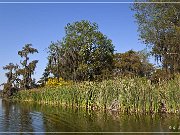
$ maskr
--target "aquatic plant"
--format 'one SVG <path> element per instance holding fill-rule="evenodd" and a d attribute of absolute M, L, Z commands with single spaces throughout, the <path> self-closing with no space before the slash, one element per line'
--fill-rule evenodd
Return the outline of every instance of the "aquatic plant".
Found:
<path fill-rule="evenodd" d="M 88 109 L 111 109 L 110 107 L 115 99 L 118 103 L 118 109 L 123 112 L 130 113 L 135 113 L 139 112 L 144 113 L 149 113 L 158 112 L 159 107 L 162 102 L 167 109 L 167 112 L 178 113 L 180 105 L 180 77 L 178 74 L 174 80 L 164 81 L 157 84 L 152 84 L 151 81 L 145 78 L 130 78 L 126 77 L 122 78 L 116 78 L 112 80 L 105 80 L 101 82 L 91 82 L 87 81 L 75 83 L 73 83 L 70 85 L 58 85 L 55 87 L 45 87 L 38 89 L 23 91 L 18 92 L 13 98 L 14 100 L 25 101 L 31 101 L 41 103 L 59 105 L 63 105 L 75 107 L 85 107 Z"/>

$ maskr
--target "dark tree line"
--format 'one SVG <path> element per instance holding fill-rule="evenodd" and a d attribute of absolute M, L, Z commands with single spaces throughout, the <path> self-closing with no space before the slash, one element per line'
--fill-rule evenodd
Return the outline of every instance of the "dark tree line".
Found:
<path fill-rule="evenodd" d="M 149 63 L 148 58 L 148 53 L 144 51 L 134 52 L 136 51 L 131 50 L 127 52 L 123 53 L 114 53 L 114 47 L 111 40 L 109 39 L 98 30 L 98 26 L 96 23 L 92 23 L 88 21 L 82 20 L 82 21 L 69 24 L 65 27 L 65 31 L 66 35 L 61 41 L 52 42 L 48 49 L 48 63 L 40 82 L 45 83 L 50 75 L 52 75 L 56 78 L 62 77 L 65 80 L 81 81 L 85 81 L 89 80 L 90 81 L 101 80 L 111 78 L 115 76 L 129 76 L 133 77 L 134 76 L 149 77 L 154 70 L 153 65 Z"/>

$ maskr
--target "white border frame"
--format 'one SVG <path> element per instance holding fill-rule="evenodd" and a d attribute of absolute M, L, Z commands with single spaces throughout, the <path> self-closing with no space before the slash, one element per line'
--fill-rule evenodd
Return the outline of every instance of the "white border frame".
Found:
<path fill-rule="evenodd" d="M 79 1 L 73 2 L 32 2 L 26 1 L 28 2 L 0 2 L 0 4 L 126 4 L 141 3 L 145 3 L 150 4 L 155 3 L 153 4 L 169 3 L 173 3 L 180 4 L 180 2 L 77 2 Z M 101 133 L 106 134 L 153 134 L 151 133 L 158 134 L 180 134 L 180 132 L 0 132 L 0 134 L 9 134 L 7 133 L 13 134 L 24 133 L 22 134 L 27 133 L 33 133 L 31 134 L 35 133 L 40 134 L 46 133 L 51 134 L 103 134 Z"/>
<path fill-rule="evenodd" d="M 35 2 L 37 1 L 31 2 L 29 1 L 25 2 L 20 2 L 16 1 L 18 2 L 0 2 L 0 4 L 127 4 L 140 3 L 138 4 L 143 3 L 152 4 L 152 3 L 156 4 L 165 3 L 173 3 L 180 4 L 180 2 L 122 2 L 124 1 L 120 2 L 107 2 L 103 1 L 105 2 L 99 2 L 101 1 L 97 2 L 89 2 L 91 1 L 87 2 L 77 2 L 79 1 L 71 2 L 64 2 L 66 1 L 62 2 Z"/>

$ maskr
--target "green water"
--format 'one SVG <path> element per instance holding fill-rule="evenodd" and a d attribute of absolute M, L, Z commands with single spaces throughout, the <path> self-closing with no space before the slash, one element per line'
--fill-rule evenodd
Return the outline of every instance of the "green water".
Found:
<path fill-rule="evenodd" d="M 106 111 L 108 112 L 98 111 L 87 111 L 83 109 L 74 109 L 63 107 L 54 107 L 46 105 L 33 104 L 25 103 L 16 103 L 0 100 L 0 132 L 41 132 L 41 134 L 47 134 L 42 132 L 175 132 L 180 131 L 180 117 L 175 115 L 126 115 L 121 113 Z M 152 134 L 158 134 L 154 133 Z"/>

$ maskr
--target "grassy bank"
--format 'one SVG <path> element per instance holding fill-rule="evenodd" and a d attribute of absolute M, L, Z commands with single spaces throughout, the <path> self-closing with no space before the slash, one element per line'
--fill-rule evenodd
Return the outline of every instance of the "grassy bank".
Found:
<path fill-rule="evenodd" d="M 132 79 L 126 78 L 117 78 L 113 80 L 105 80 L 101 82 L 89 82 L 75 83 L 70 85 L 55 87 L 46 87 L 38 89 L 32 90 L 21 91 L 16 94 L 13 98 L 13 100 L 17 100 L 22 102 L 25 101 L 30 101 L 37 102 L 43 104 L 64 105 L 76 107 L 85 107 L 91 109 L 108 109 L 112 104 L 115 99 L 119 106 L 120 111 L 127 112 L 158 112 L 159 106 L 160 108 L 160 103 L 164 103 L 166 108 L 167 108 L 167 112 L 178 113 L 180 110 L 180 76 L 176 76 L 174 80 L 158 83 L 160 84 L 153 84 L 148 80 L 144 78 L 136 78 Z"/>

